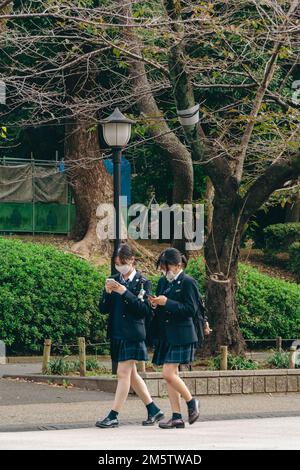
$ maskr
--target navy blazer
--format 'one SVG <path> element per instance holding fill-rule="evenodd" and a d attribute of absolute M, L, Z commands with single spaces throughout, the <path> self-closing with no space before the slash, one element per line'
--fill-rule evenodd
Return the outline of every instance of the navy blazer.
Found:
<path fill-rule="evenodd" d="M 170 282 L 164 277 L 159 280 L 156 293 L 158 297 L 160 295 L 165 295 L 168 299 L 165 306 L 158 306 L 154 311 L 154 317 L 151 328 L 151 336 L 152 340 L 166 338 L 169 344 L 174 345 L 182 345 L 197 342 L 198 339 L 193 319 L 199 308 L 199 303 L 200 295 L 196 281 L 193 278 L 182 272 L 176 280 L 172 284 L 171 291 L 164 293 Z"/>
<path fill-rule="evenodd" d="M 125 293 L 121 296 L 123 303 L 123 313 L 122 317 L 123 321 L 122 328 L 125 339 L 131 341 L 144 341 L 146 338 L 146 334 L 145 319 L 152 317 L 151 307 L 148 300 L 148 295 L 151 291 L 151 282 L 147 279 L 138 271 L 129 284 Z M 113 291 L 110 295 L 104 290 L 102 297 L 99 304 L 99 309 L 101 313 L 109 314 L 107 330 L 107 338 L 110 339 L 112 331 L 112 315 L 115 298 L 121 295 Z M 137 297 L 143 285 L 145 291 L 144 302 Z M 119 273 L 112 276 L 117 282 L 121 282 L 121 276 Z"/>

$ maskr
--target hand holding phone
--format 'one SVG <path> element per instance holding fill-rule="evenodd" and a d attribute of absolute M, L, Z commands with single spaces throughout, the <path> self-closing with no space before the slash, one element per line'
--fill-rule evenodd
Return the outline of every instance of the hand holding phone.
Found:
<path fill-rule="evenodd" d="M 120 284 L 113 278 L 107 278 L 106 280 L 106 284 L 114 285 L 115 284 Z"/>
<path fill-rule="evenodd" d="M 110 293 L 114 290 L 112 289 L 118 285 L 117 281 L 114 280 L 116 279 L 111 278 L 107 278 L 109 279 L 106 279 L 105 285 L 105 289 L 107 293 L 112 294 Z"/>
<path fill-rule="evenodd" d="M 118 282 L 114 279 L 112 278 L 108 278 L 105 286 L 107 292 L 110 293 L 115 292 L 122 295 L 126 291 L 126 287 Z"/>
<path fill-rule="evenodd" d="M 149 296 L 149 297 L 151 304 L 155 305 L 156 306 L 165 306 L 167 301 L 167 297 L 163 295 L 158 295 L 160 296 Z"/>
<path fill-rule="evenodd" d="M 157 306 L 154 302 L 155 296 L 154 296 L 150 294 L 149 293 L 148 298 L 150 302 L 150 304 L 153 309 L 157 308 Z"/>

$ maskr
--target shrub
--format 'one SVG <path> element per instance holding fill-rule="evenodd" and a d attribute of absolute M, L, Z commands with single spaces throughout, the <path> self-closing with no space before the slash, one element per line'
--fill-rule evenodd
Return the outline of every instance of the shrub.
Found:
<path fill-rule="evenodd" d="M 0 338 L 7 344 L 9 353 L 18 354 L 26 354 L 41 353 L 45 338 L 51 338 L 53 344 L 60 344 L 65 347 L 58 350 L 64 354 L 71 354 L 67 344 L 77 344 L 77 336 L 84 336 L 88 342 L 101 342 L 105 340 L 106 324 L 106 316 L 99 314 L 98 303 L 109 268 L 105 267 L 97 270 L 84 261 L 71 254 L 66 254 L 50 246 L 35 244 L 0 238 Z M 298 285 L 270 277 L 260 273 L 256 269 L 241 264 L 239 268 L 237 300 L 239 323 L 246 339 L 285 337 L 296 338 L 300 333 L 300 290 Z M 205 267 L 203 258 L 199 257 L 190 260 L 186 271 L 199 282 L 200 291 L 204 294 L 205 280 Z M 151 277 L 154 291 L 160 275 L 155 275 Z"/>
<path fill-rule="evenodd" d="M 299 285 L 281 280 L 261 273 L 254 268 L 241 264 L 239 269 L 237 299 L 238 313 L 240 325 L 243 333 L 246 339 L 265 338 L 275 338 L 278 336 L 285 338 L 297 338 L 300 333 L 300 292 Z"/>
<path fill-rule="evenodd" d="M 27 243 L 10 239 L 0 238 L 0 337 L 6 344 L 10 353 L 19 354 L 28 354 L 40 352 L 45 338 L 51 338 L 53 343 L 65 344 L 70 343 L 75 344 L 77 336 L 84 336 L 89 341 L 104 341 L 106 317 L 99 314 L 98 303 L 105 279 L 105 272 L 98 271 L 86 262 L 71 254 L 66 254 L 51 246 Z"/>
<path fill-rule="evenodd" d="M 300 242 L 295 242 L 289 247 L 288 251 L 289 255 L 289 268 L 292 272 L 296 274 L 299 279 L 300 279 Z"/>
<path fill-rule="evenodd" d="M 57 358 L 50 361 L 49 361 L 47 373 L 50 375 L 65 375 L 69 373 L 73 368 L 73 363 L 65 361 L 63 358 Z"/>
<path fill-rule="evenodd" d="M 231 354 L 228 354 L 228 370 L 253 370 L 258 369 L 258 363 L 250 359 L 248 359 L 244 357 L 239 356 L 235 356 Z M 215 357 L 210 361 L 209 367 L 214 370 L 220 370 L 221 356 L 219 355 Z"/>
<path fill-rule="evenodd" d="M 89 371 L 97 370 L 101 368 L 101 365 L 99 361 L 95 358 L 87 358 L 86 361 L 86 370 Z"/>
<path fill-rule="evenodd" d="M 269 226 L 264 229 L 265 245 L 265 252 L 267 256 L 272 257 L 275 253 L 282 252 L 287 252 L 288 248 L 292 243 L 296 241 L 300 241 L 300 222 L 294 223 L 274 224 Z"/>
<path fill-rule="evenodd" d="M 69 361 L 65 358 L 56 358 L 50 361 L 49 360 L 47 375 L 66 375 L 72 373 L 79 373 L 80 369 L 80 360 Z M 107 374 L 111 372 L 99 362 L 98 362 L 96 358 L 87 358 L 86 363 L 86 371 L 95 372 L 103 374 Z"/>
<path fill-rule="evenodd" d="M 271 277 L 261 273 L 256 269 L 247 265 L 240 263 L 238 273 L 237 307 L 240 326 L 245 339 L 274 338 L 281 336 L 284 338 L 297 338 L 300 334 L 300 290 L 299 285 Z M 190 260 L 186 272 L 191 275 L 198 281 L 201 293 L 204 293 L 205 285 L 205 267 L 203 258 L 195 258 Z"/>
<path fill-rule="evenodd" d="M 289 367 L 289 353 L 286 353 L 274 352 L 274 354 L 270 357 L 268 361 L 268 365 L 274 368 L 284 369 L 288 369 Z"/>
<path fill-rule="evenodd" d="M 290 355 L 287 351 L 287 353 L 274 352 L 273 356 L 270 357 L 268 361 L 269 366 L 276 368 L 289 368 Z M 299 349 L 298 351 L 298 356 L 296 357 L 296 361 L 295 368 L 300 368 L 299 355 Z"/>

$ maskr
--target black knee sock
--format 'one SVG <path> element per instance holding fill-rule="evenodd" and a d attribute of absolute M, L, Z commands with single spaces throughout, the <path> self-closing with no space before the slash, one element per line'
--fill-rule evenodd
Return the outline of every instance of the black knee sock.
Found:
<path fill-rule="evenodd" d="M 152 401 L 150 404 L 146 405 L 147 411 L 148 409 L 148 414 L 151 416 L 153 416 L 159 412 L 160 410 L 154 402 Z"/>
<path fill-rule="evenodd" d="M 119 413 L 113 410 L 111 410 L 108 415 L 107 417 L 112 420 L 115 419 L 117 419 Z"/>
<path fill-rule="evenodd" d="M 195 400 L 193 397 L 190 401 L 186 402 L 188 409 L 193 409 L 195 404 Z"/>
<path fill-rule="evenodd" d="M 182 414 L 180 413 L 173 413 L 172 416 L 172 420 L 175 420 L 182 419 Z"/>

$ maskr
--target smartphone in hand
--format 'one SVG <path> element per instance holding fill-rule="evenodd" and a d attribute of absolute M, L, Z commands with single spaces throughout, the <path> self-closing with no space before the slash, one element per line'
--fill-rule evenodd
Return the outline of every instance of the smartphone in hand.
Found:
<path fill-rule="evenodd" d="M 148 298 L 149 300 L 152 308 L 154 309 L 158 306 L 154 303 L 154 298 L 155 300 L 156 296 L 154 296 L 150 294 L 149 293 Z"/>
<path fill-rule="evenodd" d="M 107 278 L 105 284 L 105 289 L 107 293 L 111 294 L 114 287 L 115 287 L 119 284 L 116 280 L 112 278 Z"/>
<path fill-rule="evenodd" d="M 106 280 L 106 284 L 112 286 L 120 284 L 113 278 L 109 278 L 107 279 Z"/>

